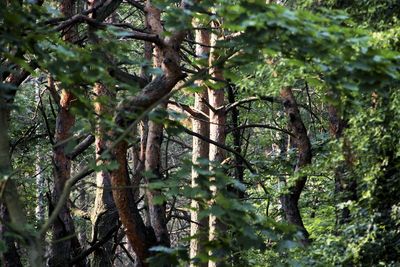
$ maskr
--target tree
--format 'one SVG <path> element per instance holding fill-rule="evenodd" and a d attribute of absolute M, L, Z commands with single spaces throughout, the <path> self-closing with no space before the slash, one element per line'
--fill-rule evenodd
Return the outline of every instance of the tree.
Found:
<path fill-rule="evenodd" d="M 63 266 L 87 265 L 102 266 L 229 266 L 303 265 L 309 266 L 398 264 L 399 241 L 398 154 L 399 125 L 397 121 L 399 100 L 399 64 L 396 3 L 325 1 L 147 1 L 2 1 L 0 12 L 0 152 L 1 234 L 0 249 L 2 265 Z M 39 203 L 42 210 L 48 204 L 49 214 L 36 217 L 35 210 Z M 46 200 L 38 202 L 38 191 L 45 193 Z"/>

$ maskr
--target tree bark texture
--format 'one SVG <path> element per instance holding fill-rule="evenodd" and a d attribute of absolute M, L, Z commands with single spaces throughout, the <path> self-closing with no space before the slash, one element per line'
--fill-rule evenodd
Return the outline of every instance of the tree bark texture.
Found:
<path fill-rule="evenodd" d="M 96 187 L 95 204 L 91 214 L 92 228 L 92 242 L 98 240 L 102 240 L 110 235 L 114 228 L 118 226 L 118 213 L 116 209 L 112 194 L 111 185 L 111 176 L 109 170 L 103 169 L 96 173 Z M 93 90 L 95 97 L 95 104 L 94 106 L 95 112 L 99 119 L 97 120 L 95 139 L 96 164 L 106 166 L 110 162 L 102 159 L 102 154 L 110 144 L 110 129 L 108 129 L 105 122 L 108 117 L 112 116 L 112 113 L 115 108 L 114 101 L 117 94 L 100 82 L 95 84 Z M 94 251 L 91 266 L 113 266 L 113 241 L 111 238 L 100 247 Z M 94 12 L 91 17 L 100 21 L 106 20 L 111 23 L 114 22 L 111 8 L 106 12 Z M 93 28 L 89 26 L 89 39 L 91 42 L 99 45 L 101 41 L 96 36 Z M 93 0 L 89 3 L 92 8 L 102 2 L 98 0 Z M 111 14 L 111 19 L 106 17 Z"/>
<path fill-rule="evenodd" d="M 127 237 L 138 258 L 139 266 L 147 266 L 145 261 L 150 255 L 149 249 L 156 244 L 156 238 L 152 229 L 148 229 L 145 225 L 135 202 L 133 192 L 129 181 L 126 158 L 127 145 L 126 141 L 120 141 L 113 150 L 113 159 L 117 161 L 119 167 L 115 170 L 111 171 L 111 181 L 113 188 L 113 196 L 121 221 L 124 226 Z"/>
<path fill-rule="evenodd" d="M 210 122 L 210 139 L 221 144 L 225 144 L 225 134 L 226 114 L 224 106 L 224 88 L 217 89 L 209 88 L 208 91 L 208 95 L 209 103 L 212 108 L 209 112 Z M 211 67 L 210 72 L 210 76 L 219 80 L 224 80 L 222 67 L 218 65 L 213 66 L 219 59 L 218 51 L 213 47 L 210 52 L 210 56 L 209 63 Z M 218 146 L 211 144 L 209 146 L 209 159 L 211 164 L 219 165 L 225 160 L 225 150 Z M 209 241 L 215 241 L 217 237 L 219 229 L 221 226 L 216 216 L 211 214 L 209 217 Z M 218 34 L 211 34 L 210 43 L 212 47 L 216 46 L 218 38 Z M 217 186 L 212 184 L 210 187 L 211 194 L 215 197 L 217 193 Z M 211 259 L 208 264 L 209 267 L 214 267 L 218 266 L 217 262 Z M 211 182 L 217 184 L 219 184 L 215 177 Z M 216 167 L 210 166 L 210 170 L 214 172 Z M 211 205 L 215 204 L 212 201 Z"/>
<path fill-rule="evenodd" d="M 45 177 L 44 177 L 42 165 L 43 157 L 40 150 L 40 146 L 38 144 L 35 148 L 39 150 L 36 155 L 35 170 L 36 168 L 36 185 L 37 199 L 37 203 L 35 211 L 36 218 L 38 222 L 39 225 L 44 222 L 45 216 Z M 40 96 L 41 92 L 40 91 L 39 80 L 35 80 L 35 101 L 39 106 L 40 104 Z"/>
<path fill-rule="evenodd" d="M 208 238 L 207 236 L 208 230 L 208 216 L 200 220 L 199 217 L 199 213 L 202 209 L 202 204 L 192 198 L 191 203 L 191 216 L 190 233 L 191 237 L 190 244 L 190 250 L 191 266 L 206 266 L 207 264 L 198 262 L 193 259 L 200 254 L 205 254 L 204 245 Z M 210 52 L 210 33 L 205 30 L 196 30 L 195 34 L 196 48 L 196 56 L 201 59 L 208 61 Z M 209 144 L 206 142 L 196 137 L 193 137 L 192 142 L 192 161 L 195 165 L 199 164 L 200 159 L 208 159 L 209 153 Z M 194 109 L 201 111 L 205 114 L 209 114 L 209 110 L 204 101 L 208 101 L 208 94 L 207 89 L 204 88 L 201 93 L 195 93 L 195 98 Z M 210 129 L 208 121 L 200 120 L 197 117 L 192 120 L 192 131 L 208 138 Z M 198 187 L 203 190 L 206 190 L 197 171 L 196 168 L 192 168 L 192 175 L 191 186 L 194 188 Z M 196 83 L 199 86 L 204 86 L 200 81 Z"/>
<path fill-rule="evenodd" d="M 54 177 L 54 185 L 52 199 L 53 207 L 58 202 L 64 188 L 66 181 L 70 178 L 71 170 L 71 160 L 67 157 L 66 142 L 72 135 L 71 131 L 75 121 L 75 117 L 70 110 L 73 102 L 75 98 L 71 91 L 63 89 L 60 98 L 60 107 L 57 116 L 55 134 L 54 138 L 55 144 L 53 151 Z M 66 202 L 58 215 L 58 219 L 54 222 L 52 230 L 53 231 L 51 252 L 51 256 L 49 262 L 49 266 L 68 266 L 68 262 L 75 256 L 80 254 L 81 248 L 78 239 L 76 235 L 74 223 L 67 203 Z M 62 0 L 60 10 L 65 17 L 70 17 L 74 14 L 75 8 L 75 1 L 71 0 Z M 75 26 L 64 32 L 64 40 L 67 42 L 73 42 L 76 37 L 77 32 Z M 81 265 L 86 265 L 82 261 Z"/>
<path fill-rule="evenodd" d="M 307 165 L 311 164 L 312 157 L 311 150 L 311 144 L 307 134 L 307 131 L 301 118 L 297 103 L 291 89 L 287 87 L 281 90 L 281 95 L 283 102 L 284 108 L 288 118 L 288 127 L 294 136 L 294 143 L 297 149 L 297 161 L 295 169 L 295 173 Z M 302 233 L 305 238 L 301 241 L 305 244 L 309 244 L 309 234 L 304 225 L 298 205 L 298 202 L 302 191 L 306 183 L 307 177 L 305 176 L 301 176 L 293 184 L 288 186 L 288 193 L 282 195 L 280 199 L 285 215 L 287 221 L 292 224 L 296 225 Z"/>
<path fill-rule="evenodd" d="M 161 174 L 161 148 L 163 133 L 163 125 L 153 121 L 149 121 L 149 130 L 146 150 L 145 169 L 148 175 L 150 175 L 147 180 L 148 184 L 154 182 L 161 181 L 163 178 Z M 170 241 L 167 227 L 166 208 L 166 202 L 159 204 L 154 203 L 154 199 L 157 198 L 163 197 L 161 190 L 155 189 L 147 189 L 146 192 L 149 211 L 151 225 L 156 236 L 158 244 L 168 247 L 170 246 Z M 162 104 L 158 107 L 165 110 L 166 104 Z"/>
<path fill-rule="evenodd" d="M 110 172 L 107 170 L 101 170 L 96 173 L 96 189 L 95 204 L 91 215 L 92 227 L 92 240 L 101 240 L 106 236 L 118 225 L 118 214 L 114 202 L 112 194 Z M 109 131 L 102 120 L 106 117 L 112 114 L 112 108 L 106 105 L 113 102 L 115 95 L 102 84 L 98 83 L 94 86 L 94 93 L 97 100 L 95 104 L 95 111 L 99 118 L 96 128 L 95 143 L 96 157 L 97 165 L 107 165 L 108 162 L 102 160 L 101 155 L 106 149 L 110 143 L 108 135 Z M 94 251 L 92 266 L 112 266 L 112 261 L 113 257 L 112 252 L 113 243 L 111 239 Z"/>
<path fill-rule="evenodd" d="M 242 129 L 237 129 L 239 126 L 239 110 L 237 107 L 233 107 L 231 111 L 231 124 L 234 129 L 232 132 L 233 142 L 234 148 L 237 153 L 235 156 L 235 162 L 234 177 L 240 182 L 244 182 L 244 169 L 245 171 L 243 159 L 238 156 L 242 154 Z M 227 90 L 229 103 L 231 104 L 235 103 L 235 96 L 234 87 L 231 85 L 229 85 Z M 237 189 L 233 190 L 239 198 L 244 198 L 244 192 Z"/>
<path fill-rule="evenodd" d="M 127 127 L 132 121 L 126 118 L 124 114 L 139 114 L 167 95 L 180 80 L 184 78 L 180 68 L 180 62 L 179 47 L 185 35 L 185 32 L 176 32 L 167 37 L 161 37 L 162 25 L 158 15 L 160 11 L 148 0 L 145 7 L 149 29 L 160 36 L 162 45 L 155 45 L 159 50 L 161 66 L 163 73 L 152 80 L 137 94 L 130 97 L 126 97 L 124 102 L 119 105 L 115 119 L 116 124 L 123 128 Z M 157 243 L 154 231 L 146 228 L 142 218 L 137 208 L 131 188 L 127 188 L 130 184 L 127 174 L 127 165 L 126 161 L 127 145 L 126 140 L 121 140 L 112 148 L 112 157 L 118 162 L 118 169 L 111 172 L 111 179 L 112 183 L 114 200 L 122 223 L 125 228 L 128 239 L 138 258 L 138 260 L 142 266 L 147 266 L 146 260 L 150 255 L 149 248 Z M 118 138 L 118 133 L 114 132 L 113 138 Z"/>

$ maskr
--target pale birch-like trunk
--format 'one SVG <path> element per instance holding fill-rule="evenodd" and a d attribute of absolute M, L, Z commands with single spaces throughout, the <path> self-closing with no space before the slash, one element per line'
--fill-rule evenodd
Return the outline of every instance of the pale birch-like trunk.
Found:
<path fill-rule="evenodd" d="M 41 163 L 44 161 L 41 151 L 39 151 L 40 147 L 38 144 L 36 147 L 37 150 L 36 155 L 35 167 L 36 175 L 36 187 L 37 203 L 36 207 L 35 212 L 36 219 L 39 225 L 44 222 L 45 216 L 45 194 L 44 196 L 45 188 L 45 177 L 43 173 L 43 169 Z M 39 81 L 38 78 L 35 82 L 35 102 L 39 104 L 40 104 L 40 90 Z"/>
<path fill-rule="evenodd" d="M 190 233 L 191 237 L 190 244 L 190 250 L 191 266 L 205 266 L 208 264 L 199 262 L 195 259 L 199 254 L 204 253 L 204 245 L 208 237 L 208 216 L 200 220 L 199 217 L 199 213 L 202 208 L 200 203 L 194 199 L 191 202 L 191 216 Z M 196 33 L 195 39 L 197 43 L 196 50 L 196 56 L 208 62 L 210 50 L 209 46 L 210 44 L 210 33 L 206 30 L 197 30 Z M 206 142 L 196 137 L 193 137 L 192 142 L 192 161 L 194 165 L 199 164 L 199 159 L 208 159 L 209 153 L 209 144 Z M 209 111 L 208 108 L 204 101 L 208 101 L 208 93 L 206 89 L 203 89 L 203 91 L 199 93 L 195 93 L 195 101 L 194 108 L 208 115 Z M 209 122 L 194 118 L 192 121 L 192 131 L 208 138 L 210 129 Z M 194 188 L 199 187 L 204 190 L 207 188 L 202 187 L 199 175 L 195 168 L 192 168 L 191 186 Z M 200 81 L 196 83 L 200 86 L 203 86 Z"/>
<path fill-rule="evenodd" d="M 210 139 L 221 144 L 225 144 L 225 133 L 226 115 L 224 107 L 224 88 L 216 89 L 209 88 L 208 92 L 209 104 L 214 110 L 210 109 L 209 115 L 210 117 Z M 219 59 L 218 51 L 214 48 L 212 48 L 210 54 L 210 65 L 213 66 L 210 71 L 210 75 L 214 78 L 221 80 L 223 80 L 223 69 L 219 66 L 214 66 Z M 226 155 L 224 150 L 216 145 L 210 144 L 209 149 L 209 160 L 215 165 L 220 165 L 224 160 Z M 220 226 L 218 222 L 218 218 L 214 215 L 209 215 L 209 240 L 212 241 L 218 237 L 218 231 Z M 210 44 L 215 47 L 218 39 L 218 35 L 212 33 Z M 209 259 L 208 267 L 214 267 L 218 266 L 217 262 L 213 259 Z M 217 185 L 211 185 L 210 189 L 213 196 L 216 196 L 217 192 Z M 210 169 L 213 173 L 216 170 L 211 165 Z M 214 179 L 214 183 L 218 184 L 219 181 Z"/>

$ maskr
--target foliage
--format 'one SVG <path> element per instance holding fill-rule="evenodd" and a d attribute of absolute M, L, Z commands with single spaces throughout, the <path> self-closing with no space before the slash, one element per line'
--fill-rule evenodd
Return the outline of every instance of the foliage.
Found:
<path fill-rule="evenodd" d="M 172 210 L 176 209 L 176 216 L 187 218 L 191 210 L 190 201 L 197 200 L 202 208 L 200 217 L 216 216 L 223 229 L 214 240 L 204 241 L 206 251 L 194 259 L 189 259 L 187 251 L 190 239 L 186 230 L 176 235 L 176 241 L 171 248 L 156 246 L 151 249 L 152 256 L 149 260 L 152 266 L 163 266 L 164 262 L 176 266 L 185 266 L 189 262 L 207 262 L 210 258 L 226 265 L 249 266 L 393 266 L 399 265 L 400 246 L 400 198 L 397 192 L 400 187 L 400 129 L 399 94 L 400 66 L 397 1 L 354 1 L 350 4 L 345 1 L 286 1 L 286 6 L 258 1 L 219 1 L 190 2 L 190 8 L 183 11 L 175 1 L 156 1 L 156 6 L 164 10 L 162 17 L 166 37 L 181 29 L 191 30 L 193 17 L 205 25 L 218 21 L 220 28 L 212 31 L 222 36 L 214 48 L 224 62 L 220 63 L 226 82 L 213 83 L 208 75 L 198 75 L 206 87 L 222 87 L 234 85 L 236 101 L 256 96 L 272 99 L 239 105 L 239 124 L 266 124 L 264 128 L 249 127 L 241 131 L 242 153 L 256 171 L 245 170 L 243 182 L 234 178 L 235 161 L 232 153 L 223 164 L 206 160 L 194 165 L 189 159 L 191 152 L 169 143 L 173 138 L 182 143 L 189 142 L 185 131 L 190 125 L 189 118 L 179 113 L 156 109 L 147 114 L 149 119 L 164 126 L 162 165 L 165 179 L 154 179 L 154 173 L 144 173 L 145 178 L 151 180 L 146 189 L 162 192 L 154 200 L 156 204 L 168 206 L 172 220 Z M 100 27 L 94 34 L 98 42 L 83 41 L 77 45 L 64 41 L 48 20 L 60 16 L 47 6 L 40 7 L 32 3 L 12 1 L 7 8 L 0 7 L 0 34 L 1 76 L 6 77 L 21 67 L 32 75 L 20 88 L 14 102 L 9 133 L 11 142 L 13 163 L 21 197 L 32 225 L 38 224 L 34 216 L 37 189 L 34 180 L 37 170 L 33 164 L 40 153 L 44 162 L 38 162 L 51 185 L 51 137 L 54 133 L 56 122 L 54 99 L 44 93 L 39 103 L 35 97 L 35 86 L 44 76 L 52 76 L 57 82 L 57 87 L 70 89 L 77 98 L 70 109 L 76 117 L 74 137 L 67 141 L 70 152 L 82 137 L 94 132 L 99 122 L 108 130 L 117 128 L 114 115 L 98 116 L 94 110 L 93 86 L 100 81 L 117 95 L 95 99 L 110 109 L 141 90 L 138 83 L 121 81 L 111 74 L 117 68 L 147 77 L 162 75 L 161 69 L 153 68 L 142 54 L 143 43 L 128 40 L 131 31 L 113 26 Z M 296 98 L 312 144 L 313 164 L 295 173 L 297 147 L 288 147 L 287 119 L 279 99 L 280 89 L 288 86 L 294 88 Z M 305 248 L 295 226 L 285 223 L 279 199 L 300 176 L 307 176 L 308 180 L 299 204 L 305 225 L 313 243 Z M 337 169 L 351 161 L 351 168 L 342 174 L 346 179 L 357 183 L 357 200 L 344 201 L 337 187 Z M 86 163 L 97 171 L 117 169 L 118 165 L 108 154 L 104 165 L 97 165 L 91 148 L 79 157 L 79 163 Z M 328 109 L 331 105 L 339 110 L 340 119 L 346 122 L 344 133 L 338 138 L 329 135 L 330 119 Z M 183 104 L 193 104 L 193 94 L 203 88 L 188 82 L 182 90 L 172 93 L 174 100 Z M 199 71 L 208 63 L 187 52 L 185 65 Z M 17 88 L 2 82 L 0 88 L 10 100 Z M 201 185 L 192 188 L 190 178 L 192 168 L 200 175 Z M 343 224 L 338 221 L 343 208 L 350 209 L 351 219 Z M 132 25 L 143 27 L 142 18 L 138 15 L 127 21 Z M 236 149 L 232 132 L 228 130 L 226 146 Z M 78 35 L 85 41 L 88 25 L 82 24 Z M 86 236 L 90 227 L 75 217 Z M 140 142 L 129 135 L 126 139 L 133 148 Z M 193 43 L 187 42 L 182 45 L 187 51 L 194 51 Z M 133 120 L 144 114 L 139 111 L 127 116 Z M 282 177 L 288 180 L 289 186 L 281 186 Z M 233 129 L 233 119 L 228 119 L 227 125 Z M 88 212 L 92 206 L 79 203 Z M 218 189 L 214 196 L 210 191 L 210 186 Z M 76 189 L 73 195 L 77 199 L 80 193 Z M 130 12 L 124 5 L 120 12 Z M 89 176 L 83 183 L 92 183 Z M 1 241 L 0 252 L 6 246 Z M 244 197 L 238 197 L 238 192 L 243 192 Z M 193 33 L 186 36 L 191 41 Z M 187 219 L 182 225 L 187 229 Z"/>

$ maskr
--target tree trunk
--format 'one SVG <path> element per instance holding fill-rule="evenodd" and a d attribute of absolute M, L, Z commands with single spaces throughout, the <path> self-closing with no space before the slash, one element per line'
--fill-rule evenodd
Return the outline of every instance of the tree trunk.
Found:
<path fill-rule="evenodd" d="M 208 88 L 209 105 L 214 109 L 210 109 L 209 113 L 210 121 L 210 139 L 221 144 L 225 144 L 225 135 L 226 113 L 224 108 L 224 88 L 216 89 Z M 225 160 L 225 150 L 215 145 L 211 144 L 209 146 L 209 159 L 212 165 L 219 165 Z M 215 241 L 218 237 L 218 233 L 221 226 L 216 216 L 210 214 L 209 219 L 209 241 Z M 213 66 L 210 70 L 210 76 L 219 80 L 223 80 L 223 69 L 219 66 Z M 212 48 L 210 54 L 210 67 L 219 60 L 219 55 L 215 48 Z M 218 37 L 216 34 L 212 34 L 210 43 L 212 47 L 215 47 L 217 42 Z M 210 190 L 213 196 L 216 196 L 217 192 L 217 185 L 211 185 Z M 215 260 L 211 259 L 208 264 L 209 267 L 215 267 L 219 265 Z M 210 171 L 215 172 L 215 167 L 210 166 Z M 210 182 L 217 184 L 220 182 L 214 179 Z"/>
<path fill-rule="evenodd" d="M 244 182 L 244 169 L 245 171 L 243 159 L 238 155 L 242 155 L 242 137 L 241 130 L 235 128 L 239 127 L 239 111 L 237 107 L 234 107 L 231 111 L 231 127 L 236 129 L 232 131 L 233 143 L 235 151 L 236 151 L 234 165 L 235 163 L 234 175 L 235 179 L 242 183 Z M 235 94 L 233 85 L 228 85 L 228 99 L 230 104 L 235 103 Z M 246 192 L 236 189 L 233 190 L 239 198 L 244 198 Z"/>
<path fill-rule="evenodd" d="M 71 160 L 67 157 L 65 149 L 67 145 L 65 142 L 72 136 L 71 131 L 75 121 L 75 117 L 70 111 L 72 102 L 75 101 L 75 97 L 70 91 L 63 89 L 60 98 L 60 108 L 57 115 L 54 141 L 56 145 L 53 150 L 54 178 L 54 185 L 52 199 L 53 206 L 55 206 L 61 195 L 66 181 L 70 178 L 71 166 Z M 49 261 L 49 266 L 68 266 L 68 262 L 75 256 L 80 254 L 81 250 L 79 242 L 76 234 L 73 220 L 71 216 L 67 201 L 58 215 L 58 219 L 53 223 L 53 241 L 51 251 L 51 257 Z M 71 0 L 63 0 L 60 7 L 61 13 L 66 17 L 70 17 L 74 14 L 75 8 L 75 1 Z M 77 34 L 76 28 L 73 27 L 64 32 L 64 39 L 68 42 L 73 42 Z M 86 265 L 83 261 L 80 265 Z"/>
<path fill-rule="evenodd" d="M 36 147 L 37 151 L 35 164 L 36 174 L 36 183 L 37 199 L 37 203 L 35 211 L 36 219 L 38 223 L 38 225 L 40 225 L 44 222 L 45 216 L 45 198 L 44 194 L 45 188 L 45 178 L 43 173 L 43 169 L 41 165 L 43 160 L 43 157 L 38 144 Z M 39 85 L 40 81 L 36 79 L 35 84 L 35 101 L 37 105 L 41 105 L 40 98 L 40 89 Z"/>
<path fill-rule="evenodd" d="M 151 229 L 146 228 L 135 202 L 133 193 L 130 187 L 130 182 L 128 176 L 126 157 L 127 145 L 126 141 L 122 141 L 117 144 L 113 150 L 113 158 L 118 164 L 118 169 L 111 171 L 111 179 L 113 196 L 121 221 L 125 228 L 126 234 L 128 239 L 138 258 L 139 266 L 147 266 L 146 260 L 150 255 L 149 248 L 156 244 L 156 239 L 154 233 Z"/>
<path fill-rule="evenodd" d="M 160 181 L 162 180 L 161 169 L 161 148 L 163 133 L 163 125 L 153 121 L 149 121 L 149 130 L 147 142 L 145 165 L 146 173 L 151 176 L 147 178 L 148 183 Z M 170 241 L 167 227 L 166 212 L 166 202 L 159 204 L 154 203 L 154 199 L 162 197 L 162 193 L 161 190 L 147 189 L 146 192 L 150 216 L 151 225 L 154 230 L 158 244 L 163 246 L 170 247 Z M 166 108 L 166 103 L 159 106 L 162 110 Z"/>
<path fill-rule="evenodd" d="M 101 170 L 96 173 L 96 189 L 95 204 L 93 209 L 91 218 L 92 224 L 92 240 L 101 240 L 107 236 L 118 223 L 118 215 L 112 195 L 110 174 L 108 170 Z M 110 90 L 98 82 L 93 89 L 96 98 L 95 111 L 100 118 L 97 123 L 95 141 L 97 165 L 103 165 L 107 166 L 108 162 L 101 160 L 101 155 L 103 151 L 105 151 L 110 141 L 107 133 L 108 131 L 103 120 L 112 114 L 112 110 L 109 106 L 115 96 Z M 113 241 L 109 240 L 101 247 L 94 252 L 92 263 L 91 266 L 112 266 L 112 253 Z"/>
<path fill-rule="evenodd" d="M 138 114 L 151 107 L 161 99 L 167 95 L 180 80 L 184 78 L 180 66 L 180 62 L 179 47 L 185 36 L 185 32 L 181 31 L 173 33 L 167 37 L 162 36 L 162 27 L 159 15 L 160 11 L 152 5 L 151 1 L 147 0 L 145 8 L 148 24 L 151 32 L 158 35 L 160 39 L 156 45 L 159 51 L 161 67 L 163 74 L 157 76 L 145 86 L 139 93 L 134 96 L 128 96 L 124 100 L 118 107 L 116 112 L 115 121 L 119 127 L 125 128 L 133 121 L 124 115 L 126 114 Z M 133 193 L 131 189 L 126 187 L 131 185 L 128 176 L 126 156 L 128 145 L 126 139 L 118 141 L 112 149 L 112 157 L 118 164 L 118 169 L 111 171 L 111 179 L 112 183 L 114 200 L 122 223 L 126 229 L 128 239 L 138 258 L 139 263 L 143 266 L 147 266 L 146 260 L 150 255 L 149 247 L 158 244 L 153 230 L 146 228 L 135 202 Z M 116 141 L 119 136 L 118 132 L 114 131 L 112 136 Z"/>
<path fill-rule="evenodd" d="M 291 89 L 287 87 L 281 90 L 281 96 L 283 100 L 283 104 L 288 118 L 288 127 L 294 136 L 294 144 L 297 149 L 297 160 L 295 172 L 308 165 L 311 164 L 312 157 L 311 150 L 311 144 L 307 134 L 307 131 L 301 118 L 299 110 L 295 99 Z M 307 180 L 307 176 L 300 176 L 294 183 L 288 187 L 288 193 L 284 194 L 280 197 L 281 202 L 285 215 L 286 219 L 288 222 L 297 226 L 303 235 L 302 244 L 309 244 L 309 234 L 304 225 L 298 205 L 299 198 Z"/>
<path fill-rule="evenodd" d="M 190 244 L 190 250 L 191 266 L 206 266 L 206 263 L 201 263 L 193 259 L 197 257 L 200 254 L 204 254 L 205 252 L 204 244 L 206 243 L 208 230 L 208 218 L 199 219 L 199 213 L 202 209 L 202 205 L 194 199 L 191 200 L 191 216 L 190 233 L 191 237 Z M 207 61 L 208 62 L 210 50 L 209 46 L 210 44 L 210 35 L 208 31 L 204 30 L 196 30 L 196 38 L 196 56 Z M 200 159 L 208 159 L 209 153 L 209 144 L 206 142 L 194 136 L 192 140 L 193 145 L 192 156 L 192 163 L 196 165 L 199 164 Z M 205 87 L 201 93 L 195 93 L 195 101 L 194 108 L 208 115 L 209 111 L 208 108 L 204 101 L 208 101 L 208 93 Z M 209 122 L 193 118 L 192 123 L 193 131 L 203 136 L 209 137 Z M 200 189 L 205 190 L 206 189 L 200 180 L 201 178 L 195 168 L 192 168 L 192 179 L 191 184 L 193 188 L 199 187 Z M 198 86 L 202 86 L 202 84 L 199 80 Z"/>

